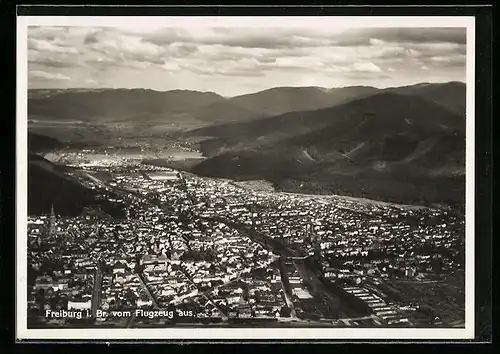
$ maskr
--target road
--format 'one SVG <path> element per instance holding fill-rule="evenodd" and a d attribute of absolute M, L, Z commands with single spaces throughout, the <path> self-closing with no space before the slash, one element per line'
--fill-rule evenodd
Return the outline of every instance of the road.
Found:
<path fill-rule="evenodd" d="M 253 229 L 250 229 L 245 225 L 220 217 L 215 219 L 226 224 L 226 225 L 235 229 L 243 235 L 259 243 L 272 252 L 281 255 L 282 259 L 292 259 L 295 266 L 306 283 L 310 284 L 313 289 L 315 294 L 331 311 L 336 313 L 340 316 L 350 317 L 351 316 L 356 316 L 356 312 L 352 310 L 326 288 L 314 270 L 310 269 L 304 261 L 307 257 L 302 257 L 298 255 L 298 251 L 283 244 L 277 240 L 262 234 Z M 287 304 L 292 310 L 293 316 L 296 316 L 294 311 L 293 304 L 290 299 L 291 297 L 290 289 L 286 287 L 286 276 L 285 279 L 285 291 Z M 285 272 L 281 271 L 282 276 Z"/>
<path fill-rule="evenodd" d="M 95 271 L 93 289 L 92 300 L 91 309 L 92 315 L 95 319 L 100 300 L 101 289 L 102 279 L 102 274 L 101 270 L 98 266 Z"/>
<path fill-rule="evenodd" d="M 154 296 L 150 293 L 149 289 L 142 278 L 142 276 L 140 274 L 136 273 L 134 274 L 138 277 L 143 288 L 146 292 L 149 298 L 153 299 L 152 300 L 153 305 L 155 309 L 159 309 L 159 307 Z M 132 311 L 132 315 L 127 323 L 126 328 L 130 328 L 134 322 L 136 318 L 136 312 L 134 311 Z"/>
<path fill-rule="evenodd" d="M 283 287 L 286 302 L 291 311 L 290 316 L 291 318 L 296 320 L 298 319 L 297 317 L 295 308 L 292 300 L 291 299 L 291 291 L 289 282 L 288 277 L 286 271 L 284 267 L 283 259 L 280 257 L 278 260 L 279 269 L 281 278 L 281 282 Z"/>
<path fill-rule="evenodd" d="M 205 292 L 202 292 L 197 284 L 193 282 L 187 271 L 181 266 L 182 272 L 184 276 L 192 285 L 196 287 L 201 295 L 205 297 L 205 299 L 214 305 L 217 309 L 222 315 L 222 317 L 223 321 L 227 321 L 228 317 L 226 313 L 222 310 L 218 304 L 214 302 L 212 298 Z"/>
<path fill-rule="evenodd" d="M 213 221 L 223 223 L 227 226 L 237 231 L 242 235 L 249 238 L 254 241 L 258 243 L 268 250 L 274 253 L 283 257 L 299 257 L 295 250 L 287 248 L 281 241 L 272 238 L 266 235 L 262 234 L 256 230 L 248 227 L 247 225 L 228 219 L 218 216 L 220 217 L 199 217 L 202 219 L 209 221 Z"/>
<path fill-rule="evenodd" d="M 95 176 L 87 176 L 93 179 L 96 179 L 104 188 L 113 190 L 121 195 L 125 194 L 128 195 L 132 194 L 136 197 L 138 197 L 144 201 L 158 206 L 164 209 L 168 209 L 159 203 L 150 199 L 145 197 L 139 193 L 135 193 L 131 191 L 127 191 L 123 189 L 119 189 L 109 186 L 104 182 L 94 177 Z M 183 268 L 183 273 L 186 278 L 197 288 L 201 295 L 205 297 L 208 301 L 212 303 L 222 315 L 223 320 L 225 321 L 229 320 L 227 314 L 209 297 L 207 293 L 201 292 L 199 288 L 192 280 Z M 150 292 L 140 274 L 138 274 L 141 283 L 148 294 L 152 300 L 155 308 L 159 308 L 159 307 L 155 299 Z M 194 203 L 197 202 L 189 191 L 184 179 L 181 174 L 181 181 L 183 182 L 183 186 L 190 200 Z M 237 224 L 229 220 L 221 219 L 216 221 L 218 221 L 237 226 Z M 127 328 L 131 326 L 135 319 L 135 313 L 131 318 L 127 325 Z M 210 218 L 205 218 L 195 215 L 197 217 L 204 220 L 210 220 L 215 221 Z M 260 239 L 261 242 L 265 241 L 265 239 Z"/>
<path fill-rule="evenodd" d="M 126 328 L 130 328 L 134 322 L 136 318 L 136 311 L 132 311 L 132 315 L 127 323 Z"/>
<path fill-rule="evenodd" d="M 197 289 L 191 292 L 180 297 L 174 299 L 169 302 L 169 304 L 177 304 L 182 300 L 190 297 L 204 295 L 209 293 L 217 289 L 225 286 L 229 284 L 242 279 L 241 277 L 237 277 L 235 278 L 230 280 L 214 287 L 213 287 L 208 290 L 201 292 Z"/>
<path fill-rule="evenodd" d="M 195 296 L 204 296 L 208 301 L 212 301 L 212 300 L 207 297 L 206 294 L 220 287 L 222 287 L 228 285 L 228 284 L 238 280 L 242 278 L 238 277 L 219 285 L 206 291 L 202 292 L 199 291 L 198 288 L 189 293 L 177 298 L 173 300 L 168 303 L 174 305 L 179 303 L 186 298 L 189 298 Z M 136 316 L 135 310 L 127 323 L 126 328 L 130 328 L 133 324 L 135 320 Z M 222 317 L 223 320 L 227 320 L 227 316 L 225 316 L 223 312 L 219 309 L 219 310 L 223 316 Z M 213 302 L 212 303 L 218 308 L 217 304 Z M 168 309 L 164 309 L 162 310 L 166 310 Z M 189 277 L 188 280 L 190 280 Z"/>
<path fill-rule="evenodd" d="M 293 261 L 293 263 L 300 275 L 304 280 L 305 283 L 309 285 L 312 289 L 315 297 L 319 299 L 328 306 L 331 311 L 336 313 L 340 316 L 348 317 L 357 315 L 345 305 L 344 305 L 342 301 L 329 291 L 315 272 L 308 267 L 303 261 Z"/>
<path fill-rule="evenodd" d="M 136 273 L 134 274 L 138 277 L 143 288 L 146 292 L 148 296 L 152 301 L 153 305 L 155 309 L 159 309 L 160 308 L 156 300 L 153 295 L 152 295 L 143 278 L 142 274 Z"/>

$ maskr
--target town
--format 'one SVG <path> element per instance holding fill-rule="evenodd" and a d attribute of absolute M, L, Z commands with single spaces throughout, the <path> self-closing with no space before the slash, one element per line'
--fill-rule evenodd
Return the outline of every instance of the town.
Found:
<path fill-rule="evenodd" d="M 117 211 L 110 213 L 90 206 L 78 217 L 62 217 L 54 207 L 50 215 L 29 216 L 28 225 L 28 325 L 33 327 L 62 326 L 146 327 L 153 326 L 246 324 L 257 322 L 264 326 L 372 327 L 377 326 L 426 327 L 433 326 L 464 327 L 464 320 L 465 218 L 449 210 L 366 202 L 352 198 L 292 194 L 249 187 L 230 180 L 207 178 L 123 158 L 117 163 L 76 163 L 71 173 L 82 184 L 118 206 Z M 91 315 L 82 318 L 45 316 L 46 311 L 82 311 Z M 143 313 L 172 314 L 167 316 L 139 315 Z M 114 311 L 117 316 L 97 316 Z"/>

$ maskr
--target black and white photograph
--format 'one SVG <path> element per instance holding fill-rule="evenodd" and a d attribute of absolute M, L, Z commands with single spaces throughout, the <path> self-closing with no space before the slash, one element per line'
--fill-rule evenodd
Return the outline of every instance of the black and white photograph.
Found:
<path fill-rule="evenodd" d="M 17 329 L 19 338 L 47 339 L 227 338 L 240 339 L 352 338 L 461 339 L 474 338 L 474 18 L 468 17 L 83 17 L 22 17 L 18 17 L 17 64 L 18 72 L 17 155 Z"/>

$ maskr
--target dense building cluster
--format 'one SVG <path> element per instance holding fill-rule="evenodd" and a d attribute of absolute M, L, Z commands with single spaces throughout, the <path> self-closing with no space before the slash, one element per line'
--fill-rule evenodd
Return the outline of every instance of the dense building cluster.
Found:
<path fill-rule="evenodd" d="M 135 309 L 171 311 L 188 314 L 184 320 L 272 319 L 276 321 L 315 322 L 336 325 L 422 325 L 443 323 L 432 307 L 424 318 L 412 316 L 422 304 L 397 290 L 399 282 L 437 282 L 441 276 L 460 273 L 464 267 L 464 220 L 449 211 L 371 203 L 335 196 L 306 196 L 250 189 L 228 180 L 203 178 L 159 167 L 123 162 L 119 166 L 85 165 L 86 171 L 73 174 L 85 185 L 126 208 L 124 218 L 111 217 L 101 210 L 88 208 L 78 217 L 61 217 L 56 214 L 30 217 L 28 225 L 28 249 L 29 315 L 41 322 L 48 321 L 44 314 L 46 310 L 87 310 L 94 319 L 99 311 L 132 311 L 127 326 L 142 322 L 135 314 Z M 175 315 L 171 322 L 183 320 Z M 99 320 L 113 322 L 113 317 Z"/>

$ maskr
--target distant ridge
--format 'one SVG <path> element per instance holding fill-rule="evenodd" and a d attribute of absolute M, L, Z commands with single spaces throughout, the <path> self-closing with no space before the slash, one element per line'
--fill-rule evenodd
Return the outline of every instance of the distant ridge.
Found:
<path fill-rule="evenodd" d="M 156 122 L 177 124 L 181 126 L 189 121 L 191 126 L 196 125 L 203 126 L 228 122 L 246 121 L 293 112 L 314 110 L 331 107 L 383 92 L 393 92 L 405 95 L 418 96 L 465 117 L 465 84 L 457 81 L 447 83 L 425 83 L 407 86 L 382 89 L 370 86 L 353 86 L 330 88 L 312 86 L 306 87 L 276 87 L 254 93 L 227 98 L 213 92 L 205 92 L 182 89 L 163 91 L 137 88 L 131 89 L 83 89 L 79 88 L 56 90 L 33 89 L 28 91 L 28 114 L 30 118 L 58 120 L 105 121 L 136 122 Z"/>
<path fill-rule="evenodd" d="M 73 91 L 77 92 L 96 91 L 105 91 L 120 90 L 124 91 L 128 90 L 132 91 L 137 90 L 160 92 L 164 93 L 178 91 L 185 92 L 212 93 L 228 99 L 265 92 L 267 91 L 287 89 L 298 89 L 302 88 L 311 89 L 317 89 L 321 91 L 327 91 L 339 89 L 354 88 L 352 89 L 361 88 L 365 88 L 383 91 L 384 90 L 390 90 L 413 87 L 421 87 L 431 85 L 451 85 L 466 86 L 466 83 L 461 81 L 449 81 L 447 82 L 440 82 L 436 83 L 424 82 L 400 86 L 393 86 L 382 88 L 373 86 L 363 85 L 336 86 L 334 87 L 310 86 L 279 86 L 261 90 L 235 95 L 221 95 L 214 91 L 205 91 L 190 89 L 175 89 L 163 90 L 148 88 L 116 88 L 110 87 L 88 88 L 81 87 L 65 88 L 29 88 L 27 92 L 39 92 L 43 91 L 50 92 L 48 91 L 56 92 Z"/>
<path fill-rule="evenodd" d="M 465 123 L 466 85 L 460 82 L 428 83 L 383 89 L 366 86 L 356 86 L 340 88 L 302 87 L 275 88 L 228 99 L 212 92 L 204 93 L 187 90 L 174 90 L 162 92 L 138 89 L 78 91 L 64 90 L 32 91 L 28 104 L 28 115 L 36 122 L 47 120 L 58 128 L 62 135 L 72 126 L 51 122 L 59 120 L 79 120 L 93 123 L 124 122 L 149 126 L 182 124 L 189 120 L 191 130 L 178 133 L 177 137 L 199 143 L 207 159 L 192 167 L 192 172 L 203 175 L 239 179 L 267 179 L 283 190 L 313 193 L 336 193 L 402 202 L 463 203 L 465 163 Z M 55 142 L 41 138 L 41 142 L 51 145 Z M 80 124 L 77 129 L 85 129 L 85 124 Z M 114 134 L 110 130 L 101 134 Z"/>
<path fill-rule="evenodd" d="M 417 123 L 425 122 L 430 126 L 437 126 L 442 123 L 449 127 L 464 127 L 464 121 L 455 114 L 439 106 L 420 97 L 400 94 L 395 91 L 382 91 L 367 97 L 353 99 L 346 103 L 316 110 L 291 112 L 244 122 L 237 122 L 211 126 L 185 133 L 191 136 L 215 137 L 231 148 L 232 144 L 252 144 L 259 146 L 267 142 L 309 132 L 326 127 L 340 121 L 353 122 L 352 117 L 360 116 L 364 117 L 371 114 L 379 116 L 378 129 L 383 129 L 388 122 L 383 118 L 393 117 L 406 125 L 410 129 L 415 129 L 415 125 L 409 125 L 403 120 L 410 117 Z M 214 152 L 205 151 L 213 155 Z"/>
<path fill-rule="evenodd" d="M 466 84 L 462 82 L 452 81 L 453 82 L 439 83 L 424 83 L 415 85 L 391 88 L 386 89 L 383 91 L 389 91 L 401 94 L 418 96 L 445 108 L 465 118 L 466 94 Z"/>
<path fill-rule="evenodd" d="M 301 111 L 324 108 L 343 103 L 355 98 L 364 97 L 377 92 L 376 88 L 361 87 L 327 88 L 313 87 L 277 87 L 251 94 L 237 96 L 230 99 L 232 101 L 243 107 L 250 108 L 257 110 L 263 115 L 271 116 L 296 111 Z"/>
<path fill-rule="evenodd" d="M 367 97 L 354 99 L 344 104 L 312 111 L 290 112 L 285 114 L 257 120 L 203 128 L 188 134 L 213 137 L 202 142 L 204 154 L 211 157 L 194 166 L 193 172 L 202 175 L 242 180 L 251 179 L 267 179 L 283 190 L 308 193 L 333 193 L 374 198 L 383 200 L 412 203 L 439 203 L 461 205 L 464 196 L 465 150 L 465 121 L 457 114 L 422 97 L 400 93 L 396 90 L 386 90 Z"/>

